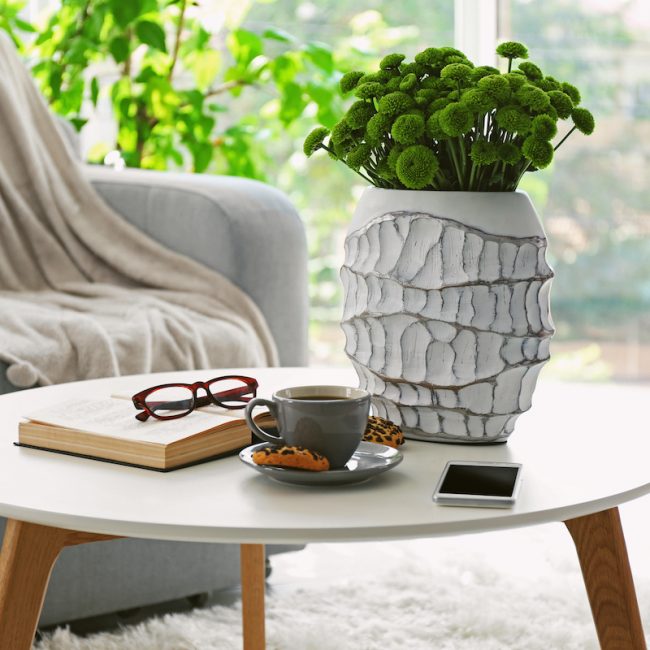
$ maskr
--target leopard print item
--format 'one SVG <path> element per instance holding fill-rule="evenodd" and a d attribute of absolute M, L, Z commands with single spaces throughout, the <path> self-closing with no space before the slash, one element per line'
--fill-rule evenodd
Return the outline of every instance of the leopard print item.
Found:
<path fill-rule="evenodd" d="M 267 447 L 256 451 L 252 454 L 252 458 L 255 463 L 259 465 L 269 465 L 279 467 L 312 471 L 325 471 L 329 469 L 329 462 L 327 458 L 316 452 L 297 446 L 284 446 L 277 448 L 271 448 Z"/>
<path fill-rule="evenodd" d="M 368 419 L 368 424 L 363 437 L 364 441 L 377 443 L 386 445 L 393 448 L 397 448 L 405 443 L 403 434 L 400 428 L 389 420 L 381 418 L 377 416 L 370 416 Z"/>

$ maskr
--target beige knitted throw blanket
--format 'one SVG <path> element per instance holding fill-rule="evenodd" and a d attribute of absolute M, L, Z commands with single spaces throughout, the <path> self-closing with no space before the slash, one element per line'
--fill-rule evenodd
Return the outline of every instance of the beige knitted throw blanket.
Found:
<path fill-rule="evenodd" d="M 16 386 L 44 385 L 81 379 L 183 369 L 276 365 L 277 352 L 266 322 L 250 298 L 225 277 L 152 241 L 108 207 L 94 191 L 62 136 L 9 38 L 0 30 L 0 360 L 8 365 L 7 378 Z"/>

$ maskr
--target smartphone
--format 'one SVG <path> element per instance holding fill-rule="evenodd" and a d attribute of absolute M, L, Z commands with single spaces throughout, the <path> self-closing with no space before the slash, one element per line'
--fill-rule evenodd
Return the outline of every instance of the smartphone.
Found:
<path fill-rule="evenodd" d="M 449 461 L 446 466 L 434 491 L 433 500 L 440 505 L 468 506 L 477 507 L 511 507 L 515 502 L 520 486 L 522 465 L 515 463 L 472 461 Z"/>

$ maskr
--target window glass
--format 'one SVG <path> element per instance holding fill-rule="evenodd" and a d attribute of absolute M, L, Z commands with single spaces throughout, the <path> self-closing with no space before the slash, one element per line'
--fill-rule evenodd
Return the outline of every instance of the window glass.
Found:
<path fill-rule="evenodd" d="M 549 238 L 550 259 L 556 273 L 552 294 L 552 308 L 557 330 L 551 350 L 553 358 L 545 371 L 568 378 L 603 380 L 650 380 L 650 173 L 648 163 L 650 152 L 650 6 L 643 0 L 593 0 L 532 2 L 524 0 L 499 0 L 499 39 L 526 43 L 532 58 L 547 74 L 575 84 L 582 92 L 582 105 L 594 112 L 597 129 L 589 138 L 575 132 L 560 148 L 550 169 L 526 175 L 521 187 L 528 191 L 543 219 Z"/>

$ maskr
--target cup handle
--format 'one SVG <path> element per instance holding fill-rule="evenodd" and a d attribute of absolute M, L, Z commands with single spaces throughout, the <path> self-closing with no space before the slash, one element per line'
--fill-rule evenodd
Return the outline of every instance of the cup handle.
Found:
<path fill-rule="evenodd" d="M 282 437 L 272 435 L 267 432 L 262 430 L 253 420 L 252 413 L 255 407 L 260 406 L 266 406 L 277 421 L 277 408 L 275 402 L 261 398 L 254 398 L 247 403 L 244 415 L 247 424 L 253 433 L 260 439 L 273 444 L 282 444 L 283 442 Z"/>

